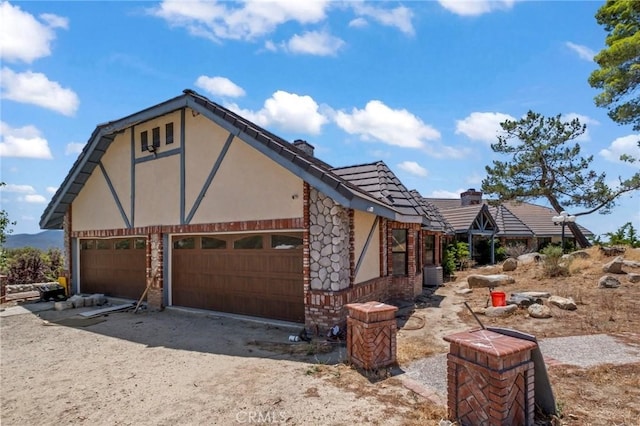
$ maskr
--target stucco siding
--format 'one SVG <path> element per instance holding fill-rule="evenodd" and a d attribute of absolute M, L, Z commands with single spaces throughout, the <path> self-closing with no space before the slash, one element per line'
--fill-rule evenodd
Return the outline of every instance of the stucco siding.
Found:
<path fill-rule="evenodd" d="M 160 146 L 156 151 L 160 153 L 181 147 L 180 134 L 181 123 L 180 118 L 180 111 L 176 111 L 136 125 L 134 128 L 135 135 L 135 147 L 134 149 L 136 158 L 148 157 L 153 154 L 147 151 L 142 151 L 141 138 L 141 133 L 147 131 L 148 145 L 152 145 L 152 132 L 154 127 L 159 127 L 160 139 Z M 173 143 L 167 144 L 166 123 L 173 123 Z"/>
<path fill-rule="evenodd" d="M 191 223 L 205 223 L 303 217 L 303 181 L 236 137 L 232 142 L 213 181 L 194 216 Z M 186 150 L 190 149 L 190 140 L 187 140 Z M 191 168 L 191 164 L 187 164 L 187 169 Z"/>
<path fill-rule="evenodd" d="M 72 204 L 73 217 L 72 226 L 72 231 L 96 230 L 120 228 L 125 228 L 126 225 L 120 213 L 114 198 L 99 167 L 97 166 Z"/>
<path fill-rule="evenodd" d="M 118 134 L 105 153 L 101 161 L 117 196 L 125 213 L 130 221 L 131 209 L 131 148 L 131 129 L 127 129 L 124 133 Z M 100 173 L 100 170 L 96 169 L 93 174 Z"/>
<path fill-rule="evenodd" d="M 356 284 L 364 282 L 371 279 L 379 277 L 380 273 L 380 233 L 377 226 L 376 226 L 371 237 L 371 239 L 364 255 L 355 279 Z M 368 237 L 376 218 L 375 215 L 355 210 L 354 215 L 354 238 L 355 262 L 357 263 L 361 257 Z"/>
<path fill-rule="evenodd" d="M 147 162 L 141 163 L 136 166 L 135 189 L 135 227 L 157 225 L 169 225 L 180 224 L 180 158 L 177 154 L 169 157 L 155 159 Z"/>

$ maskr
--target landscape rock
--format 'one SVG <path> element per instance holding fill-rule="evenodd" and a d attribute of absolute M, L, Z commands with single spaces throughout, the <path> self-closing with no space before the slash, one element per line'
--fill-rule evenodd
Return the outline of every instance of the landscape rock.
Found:
<path fill-rule="evenodd" d="M 551 318 L 552 316 L 550 309 L 547 306 L 539 304 L 535 303 L 537 304 L 533 304 L 528 307 L 528 312 L 531 317 L 540 319 Z"/>
<path fill-rule="evenodd" d="M 615 277 L 609 275 L 605 275 L 600 278 L 598 282 L 598 287 L 601 288 L 618 288 L 620 285 L 620 281 Z"/>
<path fill-rule="evenodd" d="M 624 260 L 622 256 L 618 256 L 609 262 L 604 265 L 603 266 L 603 271 L 606 273 L 620 274 L 624 274 L 625 272 L 621 269 L 624 265 Z"/>
<path fill-rule="evenodd" d="M 541 291 L 528 291 L 524 292 L 518 292 L 517 294 L 534 298 L 548 298 L 552 295 L 550 293 Z"/>
<path fill-rule="evenodd" d="M 589 259 L 591 256 L 587 251 L 583 250 L 578 250 L 569 254 L 569 256 L 574 257 L 572 258 Z"/>
<path fill-rule="evenodd" d="M 628 277 L 629 282 L 634 283 L 636 283 L 640 282 L 640 274 L 636 273 L 628 273 L 627 277 Z"/>
<path fill-rule="evenodd" d="M 622 255 L 625 253 L 625 249 L 621 247 L 605 247 L 601 246 L 600 249 L 606 256 L 615 256 Z"/>
<path fill-rule="evenodd" d="M 508 272 L 516 270 L 518 263 L 517 259 L 513 258 L 508 258 L 504 261 L 503 266 L 503 271 Z"/>
<path fill-rule="evenodd" d="M 540 254 L 536 252 L 531 252 L 533 253 L 528 253 L 518 256 L 517 261 L 521 264 L 526 264 L 535 263 L 539 262 L 542 258 Z"/>
<path fill-rule="evenodd" d="M 521 293 L 512 293 L 506 302 L 509 305 L 516 305 L 522 307 L 527 307 L 535 303 L 542 303 L 541 299 L 537 299 L 530 296 L 525 295 Z"/>
<path fill-rule="evenodd" d="M 554 295 L 548 299 L 548 302 L 564 310 L 576 310 L 577 306 L 575 302 L 572 298 L 566 298 Z"/>
<path fill-rule="evenodd" d="M 515 279 L 507 275 L 501 274 L 486 275 L 482 275 L 472 274 L 467 277 L 468 284 L 470 289 L 477 288 L 488 288 L 502 286 L 515 283 Z"/>
<path fill-rule="evenodd" d="M 68 300 L 64 301 L 59 301 L 54 303 L 54 309 L 57 311 L 61 311 L 74 308 L 73 307 L 73 304 Z"/>
<path fill-rule="evenodd" d="M 469 294 L 473 292 L 473 290 L 469 288 L 465 288 L 465 289 L 456 290 L 455 293 L 459 295 L 465 295 Z"/>
<path fill-rule="evenodd" d="M 505 316 L 514 312 L 517 310 L 517 305 L 508 305 L 504 306 L 500 306 L 496 307 L 491 306 L 486 308 L 484 314 L 489 317 L 500 317 Z"/>
<path fill-rule="evenodd" d="M 635 268 L 640 268 L 640 262 L 628 260 L 624 260 L 623 262 L 624 266 Z"/>

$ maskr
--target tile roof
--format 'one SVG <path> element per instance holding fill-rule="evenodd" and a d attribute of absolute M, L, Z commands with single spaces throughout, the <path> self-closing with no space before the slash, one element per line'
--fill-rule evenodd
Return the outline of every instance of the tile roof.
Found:
<path fill-rule="evenodd" d="M 422 223 L 425 227 L 435 230 L 444 230 L 442 223 L 429 212 L 424 209 L 422 205 L 389 168 L 382 160 L 372 163 L 349 166 L 331 169 L 336 175 L 367 192 L 377 199 L 388 204 L 401 214 L 400 221 L 416 223 Z"/>

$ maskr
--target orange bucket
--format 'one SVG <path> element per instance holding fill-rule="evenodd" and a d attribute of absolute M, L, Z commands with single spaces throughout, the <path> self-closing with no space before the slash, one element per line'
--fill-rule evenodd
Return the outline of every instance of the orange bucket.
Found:
<path fill-rule="evenodd" d="M 493 307 L 506 306 L 506 296 L 505 292 L 502 292 L 499 291 L 495 292 L 491 292 L 492 305 Z"/>

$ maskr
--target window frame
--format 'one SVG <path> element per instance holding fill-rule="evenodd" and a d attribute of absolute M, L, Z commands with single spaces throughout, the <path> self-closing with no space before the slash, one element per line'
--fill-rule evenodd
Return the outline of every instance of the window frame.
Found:
<path fill-rule="evenodd" d="M 408 276 L 408 246 L 407 248 L 409 229 L 399 228 L 397 229 L 392 229 L 392 243 L 391 247 L 392 257 L 391 261 L 392 273 L 393 276 Z M 402 258 L 403 267 L 401 271 L 397 271 L 396 265 L 398 258 Z M 405 242 L 401 243 L 396 236 L 396 233 L 400 233 L 400 232 L 404 233 L 404 241 Z"/>

